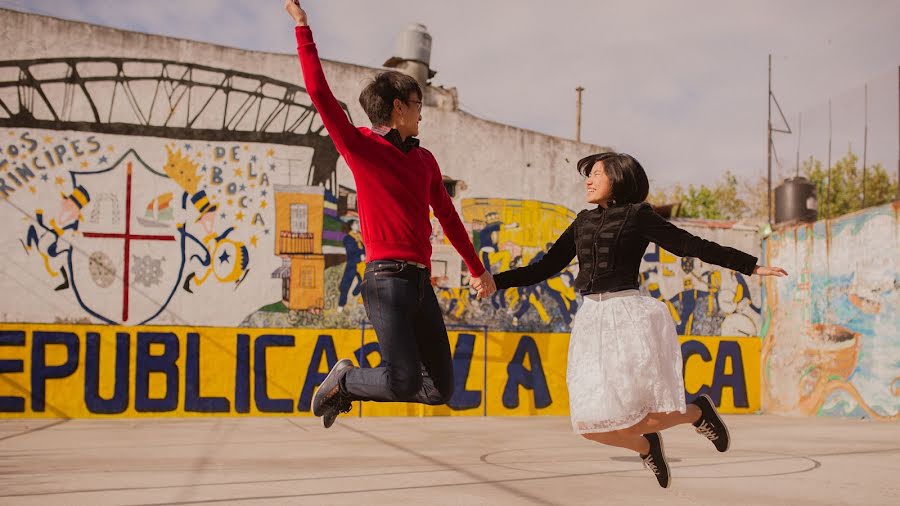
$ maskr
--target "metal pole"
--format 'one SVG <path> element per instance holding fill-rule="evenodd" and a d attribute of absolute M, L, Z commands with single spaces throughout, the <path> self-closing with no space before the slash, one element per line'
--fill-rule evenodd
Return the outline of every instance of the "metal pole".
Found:
<path fill-rule="evenodd" d="M 581 124 L 582 102 L 582 93 L 585 89 L 579 85 L 576 89 L 577 96 L 576 109 L 576 142 L 581 142 Z"/>
<path fill-rule="evenodd" d="M 867 168 L 867 143 L 868 121 L 868 87 L 866 83 L 864 90 L 864 142 L 862 184 L 862 208 L 866 208 L 866 190 Z"/>
<path fill-rule="evenodd" d="M 828 108 L 829 129 L 827 169 L 826 204 L 826 209 L 825 218 L 830 218 L 830 198 L 831 176 L 832 152 L 832 103 L 829 99 Z"/>
<path fill-rule="evenodd" d="M 771 103 L 772 91 L 771 87 L 772 81 L 772 55 L 769 53 L 768 62 L 768 92 L 767 96 L 768 104 L 767 148 L 768 152 L 767 159 L 767 194 L 768 216 L 768 222 L 770 226 L 773 220 L 772 215 L 772 162 L 771 158 L 772 154 L 772 134 L 771 111 Z"/>
<path fill-rule="evenodd" d="M 900 66 L 898 66 L 898 170 L 897 187 L 897 191 L 896 198 L 900 201 Z"/>
<path fill-rule="evenodd" d="M 802 112 L 798 114 L 798 135 L 796 156 L 795 169 L 795 177 L 799 178 L 800 174 L 800 166 L 799 162 L 800 156 L 800 150 L 802 139 Z"/>

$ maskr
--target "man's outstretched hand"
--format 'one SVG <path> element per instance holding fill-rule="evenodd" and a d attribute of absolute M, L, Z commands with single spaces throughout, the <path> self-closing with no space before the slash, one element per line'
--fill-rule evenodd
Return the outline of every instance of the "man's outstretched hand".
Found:
<path fill-rule="evenodd" d="M 285 0 L 284 7 L 285 9 L 298 26 L 307 26 L 307 15 L 300 5 L 299 0 Z"/>

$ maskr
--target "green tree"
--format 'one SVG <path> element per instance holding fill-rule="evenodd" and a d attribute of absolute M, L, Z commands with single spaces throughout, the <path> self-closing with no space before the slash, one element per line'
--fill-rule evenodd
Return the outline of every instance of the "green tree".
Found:
<path fill-rule="evenodd" d="M 741 194 L 739 180 L 730 171 L 726 171 L 722 178 L 712 186 L 701 185 L 697 186 L 691 185 L 686 189 L 682 185 L 677 185 L 668 190 L 662 189 L 656 191 L 647 199 L 651 204 L 658 205 L 681 203 L 674 217 L 729 220 L 740 219 L 746 216 L 751 210 Z"/>
<path fill-rule="evenodd" d="M 898 196 L 897 183 L 880 163 L 867 167 L 863 185 L 863 171 L 858 165 L 859 159 L 851 150 L 845 156 L 833 164 L 830 177 L 822 162 L 811 157 L 801 164 L 801 173 L 815 185 L 818 204 L 818 219 L 827 219 L 890 202 Z M 658 189 L 648 197 L 648 201 L 655 205 L 680 204 L 674 217 L 731 220 L 739 219 L 764 223 L 768 218 L 768 184 L 765 177 L 753 177 L 740 180 L 728 171 L 715 184 L 684 187 L 680 185 L 667 189 Z M 784 177 L 775 177 L 772 182 L 773 190 L 783 181 Z M 863 186 L 865 187 L 865 200 L 863 200 Z M 772 204 L 774 214 L 774 198 Z"/>
<path fill-rule="evenodd" d="M 897 196 L 897 183 L 891 181 L 891 177 L 880 163 L 867 167 L 865 172 L 865 181 L 863 181 L 863 170 L 857 166 L 859 159 L 853 152 L 849 151 L 845 156 L 832 165 L 829 184 L 829 172 L 824 167 L 822 162 L 811 157 L 802 163 L 803 174 L 815 185 L 818 204 L 818 218 L 823 219 L 836 217 L 866 208 L 891 202 Z"/>

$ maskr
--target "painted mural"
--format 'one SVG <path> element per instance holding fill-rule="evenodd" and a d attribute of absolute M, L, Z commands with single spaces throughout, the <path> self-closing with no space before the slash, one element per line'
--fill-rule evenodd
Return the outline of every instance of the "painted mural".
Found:
<path fill-rule="evenodd" d="M 344 236 L 352 233 L 355 202 L 353 189 L 337 185 L 338 154 L 302 87 L 263 76 L 184 62 L 97 57 L 0 61 L 0 73 L 9 77 L 0 86 L 0 191 L 6 264 L 0 290 L 17 296 L 5 298 L 2 312 L 6 321 L 125 324 L 183 324 L 238 325 L 264 303 L 274 302 L 294 310 L 320 315 L 325 305 L 324 263 L 345 258 Z"/>
<path fill-rule="evenodd" d="M 251 311 L 261 291 L 280 292 L 268 274 L 298 254 L 302 258 L 322 250 L 322 241 L 314 248 L 297 248 L 303 233 L 287 236 L 283 219 L 290 225 L 292 209 L 296 227 L 309 226 L 297 220 L 307 220 L 323 230 L 324 188 L 279 184 L 286 179 L 284 159 L 276 157 L 276 147 L 145 138 L 139 142 L 118 136 L 59 131 L 6 129 L 3 166 L 0 170 L 0 191 L 7 204 L 2 210 L 7 240 L 16 245 L 7 278 L 19 281 L 22 297 L 34 303 L 21 307 L 31 320 L 52 320 L 54 304 L 74 303 L 90 321 L 120 324 L 209 321 L 224 325 L 240 323 L 213 305 L 211 314 L 202 314 L 202 308 L 217 300 L 231 308 L 247 298 L 246 311 Z M 289 210 L 284 216 L 271 211 L 284 199 Z"/>
<path fill-rule="evenodd" d="M 664 302 L 670 311 L 679 335 L 716 335 L 746 337 L 759 335 L 761 310 L 759 283 L 737 272 L 702 262 L 698 259 L 677 257 L 657 245 L 651 244 L 644 256 L 641 268 L 642 292 Z"/>
<path fill-rule="evenodd" d="M 305 147 L 130 137 L 97 133 L 9 128 L 3 130 L 0 193 L 8 205 L 2 208 L 7 244 L 17 244 L 9 253 L 9 276 L 22 296 L 3 311 L 28 321 L 72 321 L 120 324 L 196 324 L 229 326 L 358 328 L 365 319 L 359 288 L 366 259 L 352 181 L 341 181 L 336 194 L 323 186 L 305 185 L 307 175 L 296 169 L 312 156 Z M 757 336 L 759 306 L 752 285 L 741 275 L 691 259 L 682 259 L 652 245 L 642 267 L 643 291 L 667 303 L 681 335 Z M 540 285 L 503 291 L 484 301 L 476 299 L 461 259 L 433 220 L 433 282 L 448 323 L 478 325 L 538 332 L 567 332 L 581 299 L 573 287 L 577 263 Z M 553 203 L 492 198 L 461 199 L 461 214 L 480 257 L 495 272 L 539 261 L 576 213 Z"/>
<path fill-rule="evenodd" d="M 884 420 L 900 420 L 900 311 L 900 258 L 896 253 L 900 236 L 900 206 L 897 202 L 840 218 L 786 230 L 774 234 L 765 242 L 764 249 L 769 263 L 783 266 L 794 275 L 776 283 L 766 283 L 765 292 L 767 312 L 765 316 L 766 331 L 762 352 L 762 384 L 763 408 L 770 412 L 809 415 L 853 416 Z"/>
<path fill-rule="evenodd" d="M 677 257 L 654 244 L 645 253 L 641 268 L 641 291 L 666 303 L 676 323 L 679 335 L 758 336 L 760 318 L 759 285 L 738 273 L 702 262 L 698 259 Z M 466 287 L 466 271 L 462 269 L 462 282 L 457 286 L 448 285 L 448 276 L 442 276 L 439 268 L 435 269 L 435 285 L 448 322 L 456 324 L 471 323 L 538 332 L 567 332 L 581 301 L 573 285 L 578 268 L 575 260 L 557 276 L 535 286 L 510 289 L 497 293 L 486 301 L 479 301 Z M 576 212 L 551 203 L 490 198 L 461 200 L 462 217 L 472 233 L 473 243 L 484 263 L 497 272 L 539 261 L 574 218 Z M 440 232 L 439 224 L 433 222 L 435 250 L 450 248 Z"/>

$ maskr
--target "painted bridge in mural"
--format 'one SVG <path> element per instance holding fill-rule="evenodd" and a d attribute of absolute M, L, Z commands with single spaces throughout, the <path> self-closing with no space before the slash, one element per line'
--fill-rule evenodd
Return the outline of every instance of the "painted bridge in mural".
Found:
<path fill-rule="evenodd" d="M 261 75 L 191 63 L 156 59 L 100 57 L 56 58 L 0 61 L 0 127 L 22 127 L 213 141 L 256 142 L 295 145 L 314 148 L 314 154 L 307 184 L 337 188 L 336 163 L 339 156 L 304 88 L 300 86 Z"/>

